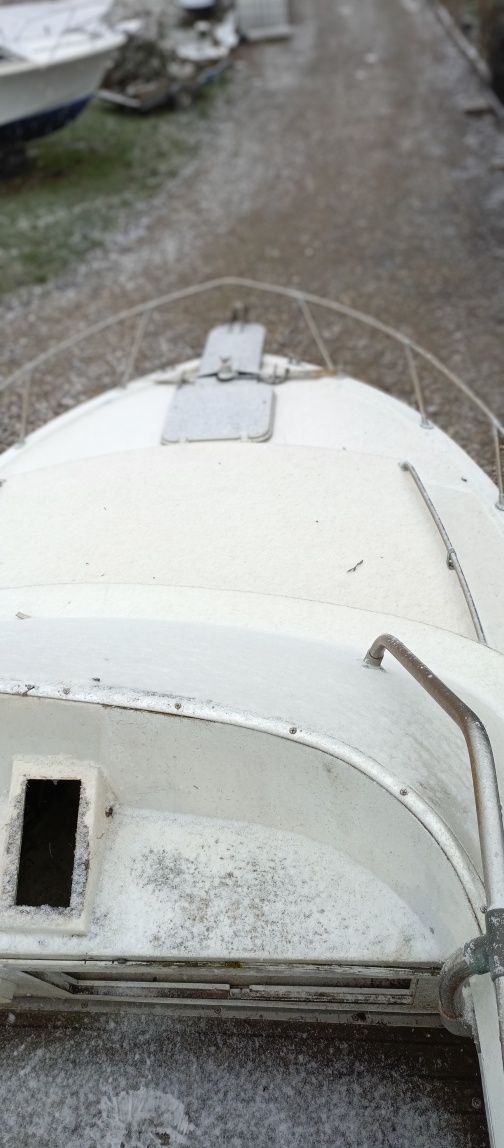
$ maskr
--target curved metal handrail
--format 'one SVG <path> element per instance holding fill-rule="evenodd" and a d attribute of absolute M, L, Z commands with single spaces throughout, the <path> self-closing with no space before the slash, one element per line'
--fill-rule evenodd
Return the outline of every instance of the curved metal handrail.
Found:
<path fill-rule="evenodd" d="M 121 324 L 138 319 L 126 364 L 121 369 L 121 386 L 132 379 L 136 360 L 146 333 L 149 320 L 152 314 L 165 308 L 219 289 L 234 288 L 253 291 L 286 299 L 297 305 L 327 370 L 334 369 L 325 341 L 310 309 L 314 307 L 339 315 L 363 325 L 390 339 L 404 350 L 408 372 L 423 427 L 430 427 L 421 379 L 417 369 L 417 360 L 421 360 L 464 396 L 487 419 L 493 439 L 499 496 L 497 506 L 504 511 L 504 465 L 502 455 L 504 444 L 504 426 L 491 409 L 470 387 L 435 356 L 405 334 L 360 310 L 301 289 L 284 287 L 244 277 L 224 276 L 163 295 L 123 310 L 73 335 L 38 355 L 34 359 L 20 367 L 0 382 L 0 394 L 17 386 L 22 387 L 22 406 L 20 424 L 19 443 L 23 442 L 26 434 L 30 404 L 32 375 L 34 371 L 52 362 L 61 355 Z"/>
<path fill-rule="evenodd" d="M 465 702 L 460 698 L 397 638 L 389 634 L 382 634 L 374 641 L 364 659 L 366 665 L 380 668 L 387 650 L 451 718 L 462 732 L 468 750 L 471 767 L 486 897 L 486 961 L 481 960 L 481 944 L 470 943 L 446 963 L 441 980 L 440 996 L 443 1013 L 451 1019 L 456 1015 L 454 997 L 464 977 L 490 971 L 495 989 L 502 1052 L 504 1060 L 504 830 L 497 774 L 491 743 L 483 722 Z"/>

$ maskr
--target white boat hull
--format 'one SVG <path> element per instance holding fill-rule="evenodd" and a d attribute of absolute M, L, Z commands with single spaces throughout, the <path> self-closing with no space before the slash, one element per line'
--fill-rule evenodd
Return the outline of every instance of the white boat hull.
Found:
<path fill-rule="evenodd" d="M 0 68 L 0 144 L 21 142 L 47 134 L 63 126 L 81 112 L 93 96 L 106 69 L 112 53 L 120 45 L 122 37 L 115 34 L 109 34 L 84 53 L 68 55 L 45 64 L 23 61 L 5 61 Z"/>
<path fill-rule="evenodd" d="M 3 556 L 0 581 L 0 615 L 6 676 L 0 684 L 0 1010 L 112 1008 L 145 1005 L 187 1013 L 445 1026 L 477 1041 L 492 1147 L 504 1148 L 504 841 L 499 792 L 504 783 L 504 635 L 502 597 L 504 477 L 498 465 L 499 488 L 428 419 L 414 363 L 412 373 L 421 415 L 353 378 L 337 374 L 309 309 L 305 321 L 324 352 L 325 367 L 265 353 L 265 330 L 239 317 L 209 333 L 201 358 L 131 381 L 150 311 L 141 306 L 119 316 L 134 319 L 132 348 L 118 387 L 26 438 L 30 373 L 12 376 L 26 387 L 20 446 L 0 458 Z M 41 355 L 29 371 L 53 361 Z M 504 429 L 488 415 L 498 438 Z"/>

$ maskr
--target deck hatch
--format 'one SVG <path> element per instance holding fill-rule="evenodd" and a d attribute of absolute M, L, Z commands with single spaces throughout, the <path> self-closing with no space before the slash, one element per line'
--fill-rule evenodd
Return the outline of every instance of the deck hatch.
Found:
<path fill-rule="evenodd" d="M 176 392 L 169 407 L 161 441 L 166 444 L 187 441 L 210 441 L 241 440 L 264 441 L 271 437 L 272 429 L 274 395 L 271 387 L 264 383 L 245 381 L 198 383 L 180 387 Z"/>
<path fill-rule="evenodd" d="M 71 903 L 78 817 L 81 792 L 81 781 L 76 779 L 55 780 L 51 779 L 28 779 L 26 783 L 16 897 L 16 906 L 68 908 Z"/>

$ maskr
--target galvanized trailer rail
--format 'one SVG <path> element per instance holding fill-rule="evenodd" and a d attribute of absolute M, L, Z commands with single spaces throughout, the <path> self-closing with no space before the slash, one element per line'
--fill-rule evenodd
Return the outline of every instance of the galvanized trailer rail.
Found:
<path fill-rule="evenodd" d="M 426 366 L 468 400 L 487 421 L 493 444 L 498 492 L 497 507 L 504 512 L 504 425 L 480 396 L 433 354 L 396 329 L 357 309 L 296 288 L 286 288 L 242 277 L 228 276 L 212 280 L 161 296 L 122 311 L 69 337 L 17 369 L 0 382 L 0 394 L 10 392 L 18 388 L 21 392 L 21 409 L 17 442 L 21 446 L 26 437 L 31 406 L 34 373 L 51 366 L 59 357 L 116 327 L 128 326 L 137 319 L 126 356 L 122 361 L 117 385 L 124 386 L 134 379 L 136 366 L 152 315 L 178 303 L 200 297 L 210 292 L 231 288 L 287 300 L 299 310 L 327 372 L 335 369 L 328 347 L 313 313 L 314 309 L 340 316 L 373 330 L 389 339 L 402 349 L 422 427 L 428 430 L 432 425 L 427 409 L 425 393 L 418 365 Z M 265 381 L 281 382 L 277 377 Z"/>

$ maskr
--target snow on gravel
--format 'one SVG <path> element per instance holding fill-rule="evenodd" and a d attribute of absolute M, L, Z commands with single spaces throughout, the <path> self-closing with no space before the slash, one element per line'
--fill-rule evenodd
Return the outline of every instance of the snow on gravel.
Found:
<path fill-rule="evenodd" d="M 2 1148 L 161 1148 L 165 1145 L 186 1145 L 190 1148 L 330 1148 L 432 1148 L 475 1148 L 474 1122 L 454 1112 L 454 1099 L 446 1080 L 427 1080 L 421 1050 L 413 1068 L 403 1046 L 361 1041 L 354 1045 L 330 1028 L 255 1025 L 245 1022 L 180 1021 L 131 1014 L 118 1019 L 111 1017 L 80 1018 L 77 1027 L 25 1028 L 7 1024 L 0 1050 Z"/>
<path fill-rule="evenodd" d="M 367 0 L 354 6 L 329 0 L 299 0 L 293 6 L 295 33 L 290 42 L 249 47 L 238 52 L 230 83 L 190 136 L 195 149 L 175 178 L 168 175 L 160 191 L 139 201 L 131 212 L 120 212 L 102 245 L 53 283 L 24 289 L 1 301 L 0 318 L 5 332 L 0 354 L 0 372 L 4 376 L 66 335 L 134 303 L 215 275 L 235 273 L 308 288 L 363 309 L 414 336 L 466 379 L 498 413 L 502 405 L 502 259 L 504 251 L 502 174 L 495 162 L 501 135 L 491 117 L 467 117 L 462 109 L 469 99 L 482 99 L 478 79 L 441 31 L 428 5 L 385 0 L 378 6 Z M 333 335 L 335 359 L 346 370 L 411 400 L 403 358 L 350 324 Z M 491 470 L 494 456 L 486 424 L 453 392 L 424 378 L 432 415 Z M 89 367 L 66 378 L 57 374 L 33 398 L 35 424 L 79 400 Z M 3 442 L 12 441 L 20 406 L 13 401 L 2 413 Z M 168 0 L 146 0 L 146 4 L 168 13 Z M 118 0 L 125 15 L 133 10 L 135 0 Z M 101 349 L 97 344 L 92 368 L 99 366 Z"/>

